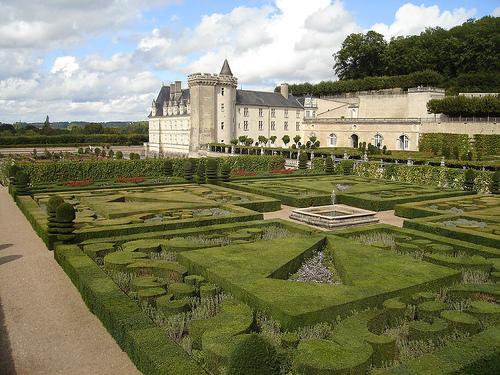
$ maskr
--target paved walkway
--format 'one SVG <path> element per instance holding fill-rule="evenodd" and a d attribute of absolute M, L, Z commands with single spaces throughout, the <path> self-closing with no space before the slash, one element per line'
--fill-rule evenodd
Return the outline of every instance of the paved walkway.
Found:
<path fill-rule="evenodd" d="M 268 220 L 273 219 L 282 219 L 301 224 L 309 226 L 319 230 L 326 231 L 327 229 L 309 225 L 299 221 L 295 220 L 289 218 L 291 211 L 295 209 L 295 207 L 287 206 L 282 204 L 282 209 L 278 211 L 264 213 L 264 219 Z M 390 210 L 386 211 L 382 211 L 378 212 L 375 216 L 379 219 L 379 223 L 393 225 L 393 226 L 402 227 L 403 225 L 404 218 L 401 218 L 394 215 L 394 210 Z"/>
<path fill-rule="evenodd" d="M 5 189 L 0 186 L 0 374 L 5 375 L 16 374 L 23 375 L 60 374 L 135 375 L 140 373 L 95 316 L 87 309 L 78 292 L 64 272 L 55 261 L 52 253 L 47 250 L 44 244 L 36 235 Z"/>

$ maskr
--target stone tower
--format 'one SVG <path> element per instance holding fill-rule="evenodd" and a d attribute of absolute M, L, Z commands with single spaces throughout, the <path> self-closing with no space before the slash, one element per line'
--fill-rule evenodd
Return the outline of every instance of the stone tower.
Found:
<path fill-rule="evenodd" d="M 237 80 L 233 75 L 226 58 L 224 62 L 218 78 L 218 83 L 216 89 L 217 100 L 216 127 L 217 142 L 228 144 L 236 135 L 235 122 L 236 98 Z"/>
<path fill-rule="evenodd" d="M 235 119 L 235 107 L 237 80 L 232 74 L 227 60 L 225 60 L 220 75 L 205 73 L 196 73 L 188 76 L 188 83 L 190 90 L 191 116 L 190 154 L 194 154 L 201 150 L 206 149 L 208 144 L 223 141 L 228 143 L 234 136 L 235 131 L 234 127 Z"/>

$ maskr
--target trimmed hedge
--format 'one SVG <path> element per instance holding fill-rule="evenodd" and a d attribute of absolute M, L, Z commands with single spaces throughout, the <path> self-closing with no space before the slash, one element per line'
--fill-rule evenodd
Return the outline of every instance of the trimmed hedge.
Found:
<path fill-rule="evenodd" d="M 78 145 L 99 144 L 137 145 L 141 145 L 149 139 L 149 135 L 137 134 L 87 134 L 83 135 L 69 134 L 64 134 L 60 135 L 27 135 L 5 136 L 0 136 L 0 146 L 13 145 L 26 145 L 35 146 L 40 145 L 47 146 L 80 144 Z"/>
<path fill-rule="evenodd" d="M 75 245 L 60 245 L 55 248 L 55 258 L 80 292 L 83 299 L 89 308 L 100 320 L 119 345 L 129 356 L 134 363 L 143 374 L 160 375 L 168 374 L 177 375 L 206 375 L 205 371 L 180 347 L 175 343 L 167 338 L 163 330 L 154 324 L 133 300 L 123 293 L 113 281 L 89 258 Z"/>

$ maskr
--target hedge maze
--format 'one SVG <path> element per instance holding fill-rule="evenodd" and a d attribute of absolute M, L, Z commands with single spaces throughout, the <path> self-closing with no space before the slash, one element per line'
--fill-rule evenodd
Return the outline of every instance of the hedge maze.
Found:
<path fill-rule="evenodd" d="M 48 192 L 17 196 L 18 205 L 78 289 L 84 301 L 144 374 L 292 374 L 495 374 L 500 372 L 500 246 L 499 197 L 349 176 L 308 176 L 270 179 L 245 179 L 215 184 L 189 184 Z M 380 224 L 325 232 L 284 220 L 263 220 L 263 212 L 280 210 L 282 203 L 298 207 L 330 204 L 332 188 L 337 192 L 337 202 L 374 210 L 394 209 L 407 219 L 403 228 Z M 58 228 L 57 211 L 62 204 L 75 207 L 71 238 L 52 233 Z M 60 228 L 69 227 L 67 219 Z"/>

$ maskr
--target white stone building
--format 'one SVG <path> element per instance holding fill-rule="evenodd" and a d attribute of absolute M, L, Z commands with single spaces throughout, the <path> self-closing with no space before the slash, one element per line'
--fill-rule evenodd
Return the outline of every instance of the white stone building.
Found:
<path fill-rule="evenodd" d="M 471 122 L 466 119 L 457 121 L 426 113 L 428 100 L 445 97 L 445 90 L 426 87 L 411 88 L 406 91 L 395 89 L 370 92 L 351 93 L 334 97 L 296 97 L 289 93 L 288 85 L 282 83 L 280 93 L 236 89 L 238 81 L 233 75 L 226 59 L 219 74 L 197 73 L 188 76 L 189 89 L 182 89 L 180 81 L 162 87 L 157 99 L 153 101 L 149 118 L 149 142 L 145 145 L 147 155 L 163 154 L 196 156 L 205 153 L 209 143 L 228 143 L 244 134 L 256 143 L 260 135 L 267 138 L 276 137 L 275 143 L 268 146 L 285 146 L 281 140 L 285 134 L 292 139 L 298 134 L 304 143 L 312 136 L 317 137 L 322 147 L 357 147 L 362 142 L 393 150 L 417 151 L 420 135 L 426 133 L 489 134 L 498 134 L 498 126 L 495 118 L 484 122 Z"/>

